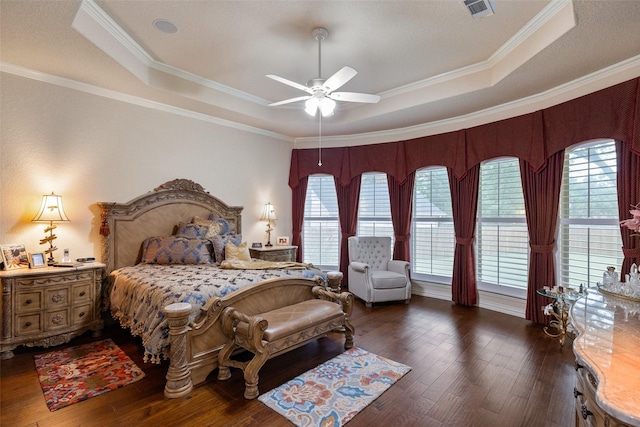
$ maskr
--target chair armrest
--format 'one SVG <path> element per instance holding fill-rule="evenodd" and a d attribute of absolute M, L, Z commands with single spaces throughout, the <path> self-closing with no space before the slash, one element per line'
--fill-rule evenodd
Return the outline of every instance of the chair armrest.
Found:
<path fill-rule="evenodd" d="M 365 273 L 367 269 L 371 268 L 370 267 L 369 264 L 354 261 L 350 263 L 351 268 L 355 271 L 361 273 Z"/>
<path fill-rule="evenodd" d="M 390 260 L 388 263 L 388 270 L 390 271 L 397 272 L 397 273 L 409 275 L 410 263 L 406 261 L 400 260 Z"/>

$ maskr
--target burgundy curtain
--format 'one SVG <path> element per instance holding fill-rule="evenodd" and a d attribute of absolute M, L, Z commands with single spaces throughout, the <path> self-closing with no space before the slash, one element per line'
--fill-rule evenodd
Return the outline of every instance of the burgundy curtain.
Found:
<path fill-rule="evenodd" d="M 616 141 L 617 161 L 617 174 L 618 206 L 619 216 L 621 220 L 630 219 L 631 217 L 629 210 L 640 202 L 640 155 L 632 152 L 630 142 L 624 142 Z M 636 236 L 632 236 L 633 232 L 627 228 L 621 228 L 624 260 L 621 269 L 621 278 L 629 272 L 630 268 L 633 263 L 640 264 L 640 237 Z"/>
<path fill-rule="evenodd" d="M 475 266 L 474 241 L 476 223 L 480 168 L 478 164 L 471 168 L 463 178 L 459 179 L 454 176 L 454 172 L 451 168 L 447 168 L 451 193 L 454 227 L 456 238 L 452 283 L 452 300 L 459 304 L 470 306 L 477 305 L 477 286 Z"/>
<path fill-rule="evenodd" d="M 352 178 L 350 182 L 346 187 L 339 184 L 338 179 L 335 180 L 341 236 L 340 253 L 339 257 L 340 263 L 339 269 L 344 274 L 342 286 L 344 290 L 348 290 L 348 238 L 352 236 L 356 235 L 357 227 L 358 209 L 361 179 L 361 175 Z"/>
<path fill-rule="evenodd" d="M 300 179 L 297 186 L 292 189 L 292 240 L 291 244 L 298 247 L 297 252 L 296 261 L 301 263 L 303 259 L 302 230 L 304 219 L 304 212 L 307 188 L 308 180 L 308 175 Z"/>
<path fill-rule="evenodd" d="M 527 292 L 526 319 L 539 323 L 545 323 L 547 320 L 543 314 L 542 307 L 549 303 L 548 299 L 537 294 L 536 290 L 545 286 L 553 287 L 556 283 L 554 257 L 555 238 L 558 216 L 560 194 L 564 160 L 564 149 L 548 157 L 546 167 L 537 173 L 526 160 L 520 160 L 520 168 L 530 247 L 530 257 Z"/>
<path fill-rule="evenodd" d="M 391 214 L 395 240 L 393 254 L 393 259 L 402 260 L 410 262 L 410 233 L 412 218 L 412 213 L 413 191 L 415 179 L 415 171 L 409 175 L 404 183 L 400 184 L 396 179 L 387 174 L 390 202 Z"/>

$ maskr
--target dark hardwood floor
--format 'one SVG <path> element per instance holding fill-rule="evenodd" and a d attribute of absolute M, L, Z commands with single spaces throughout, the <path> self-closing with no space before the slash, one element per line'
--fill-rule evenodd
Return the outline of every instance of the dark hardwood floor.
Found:
<path fill-rule="evenodd" d="M 376 305 L 368 310 L 361 301 L 356 302 L 352 320 L 356 328 L 355 345 L 413 367 L 409 373 L 348 423 L 349 427 L 368 426 L 564 426 L 573 425 L 573 403 L 574 369 L 570 339 L 562 349 L 556 340 L 545 335 L 541 326 L 522 319 L 484 309 L 458 306 L 450 302 L 414 296 L 409 306 L 400 303 Z M 140 342 L 118 327 L 110 326 L 102 337 L 111 337 L 146 373 L 146 378 L 131 385 L 52 412 L 46 407 L 34 366 L 33 355 L 43 353 L 47 349 L 19 347 L 14 358 L 0 362 L 0 425 L 5 426 L 284 426 L 292 424 L 256 400 L 248 401 L 243 398 L 244 385 L 241 372 L 234 369 L 232 379 L 224 382 L 217 381 L 215 370 L 206 383 L 196 387 L 188 397 L 167 400 L 163 394 L 167 364 L 155 365 L 143 363 Z M 268 361 L 260 373 L 260 391 L 265 392 L 333 357 L 343 351 L 340 336 L 336 334 Z M 73 340 L 67 347 L 95 340 L 88 334 Z"/>

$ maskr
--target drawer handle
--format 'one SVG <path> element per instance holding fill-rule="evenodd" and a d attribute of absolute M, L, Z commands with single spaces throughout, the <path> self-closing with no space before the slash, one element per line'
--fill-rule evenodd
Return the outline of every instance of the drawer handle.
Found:
<path fill-rule="evenodd" d="M 26 302 L 26 304 L 31 304 L 33 301 L 31 299 L 27 299 Z"/>
<path fill-rule="evenodd" d="M 574 398 L 578 398 L 578 396 L 582 396 L 583 394 L 583 393 L 579 391 L 575 386 L 574 388 L 574 392 L 573 390 Z"/>
<path fill-rule="evenodd" d="M 584 368 L 584 366 L 580 364 L 576 361 L 575 364 L 575 370 L 578 371 L 580 369 Z"/>
<path fill-rule="evenodd" d="M 27 322 L 26 321 L 25 326 L 28 327 L 32 326 L 32 322 Z"/>
<path fill-rule="evenodd" d="M 59 293 L 54 295 L 53 294 L 52 299 L 51 297 L 52 302 L 56 303 L 60 302 L 64 300 L 64 295 Z"/>
<path fill-rule="evenodd" d="M 86 295 L 86 293 L 87 292 L 84 291 L 80 292 L 79 296 L 81 296 L 81 297 Z"/>
<path fill-rule="evenodd" d="M 587 408 L 585 404 L 582 404 L 581 409 L 582 418 L 585 420 L 586 420 L 588 416 L 593 415 L 593 413 L 587 409 Z"/>
<path fill-rule="evenodd" d="M 58 324 L 62 323 L 63 319 L 63 316 L 59 314 L 57 314 L 51 319 L 52 323 L 57 324 Z"/>
<path fill-rule="evenodd" d="M 79 315 L 79 317 L 84 317 L 85 316 L 85 312 L 80 312 Z"/>

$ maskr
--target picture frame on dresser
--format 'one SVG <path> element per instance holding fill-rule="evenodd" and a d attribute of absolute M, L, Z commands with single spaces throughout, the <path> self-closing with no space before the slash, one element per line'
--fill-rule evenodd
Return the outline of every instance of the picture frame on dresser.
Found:
<path fill-rule="evenodd" d="M 287 236 L 278 236 L 276 240 L 276 246 L 288 246 L 289 244 L 289 237 Z"/>
<path fill-rule="evenodd" d="M 29 267 L 29 259 L 24 244 L 4 244 L 0 246 L 0 251 L 2 258 L 1 260 L 4 265 L 4 270 L 10 271 L 11 270 L 16 270 Z"/>
<path fill-rule="evenodd" d="M 47 267 L 47 261 L 44 253 L 30 253 L 29 256 L 29 264 L 31 269 Z"/>

